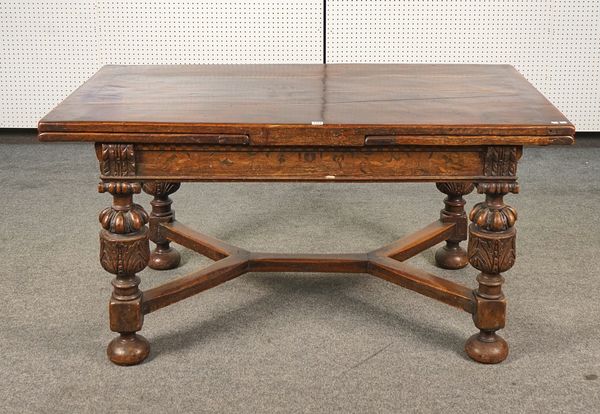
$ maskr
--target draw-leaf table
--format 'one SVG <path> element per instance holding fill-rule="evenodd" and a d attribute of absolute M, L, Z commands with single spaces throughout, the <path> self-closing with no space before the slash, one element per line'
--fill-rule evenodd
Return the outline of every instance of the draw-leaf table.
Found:
<path fill-rule="evenodd" d="M 120 334 L 108 346 L 109 360 L 120 365 L 138 364 L 149 355 L 150 343 L 138 333 L 147 314 L 249 272 L 332 272 L 369 274 L 471 313 L 478 332 L 466 341 L 465 351 L 472 359 L 484 363 L 499 363 L 508 356 L 508 344 L 495 332 L 504 327 L 506 304 L 502 273 L 514 266 L 516 210 L 504 203 L 504 195 L 518 192 L 517 165 L 524 145 L 573 144 L 574 126 L 510 65 L 398 65 L 342 64 L 338 65 L 192 65 L 170 66 L 105 66 L 38 123 L 40 141 L 94 141 L 100 170 L 99 191 L 112 194 L 113 204 L 100 213 L 100 261 L 104 269 L 115 275 L 109 309 L 111 330 Z M 438 220 L 411 235 L 371 252 L 348 254 L 283 254 L 251 252 L 195 231 L 176 221 L 170 197 L 183 183 L 196 181 L 433 182 L 446 197 Z M 211 266 L 142 292 L 137 274 L 145 268 L 170 269 L 179 266 L 179 253 L 170 245 L 173 241 L 215 261 Z M 409 258 L 443 241 L 434 258 L 440 268 L 459 269 L 470 264 L 479 271 L 474 289 L 425 272 L 406 263 Z M 486 199 L 474 206 L 467 218 L 464 196 L 476 188 Z M 142 190 L 153 196 L 150 214 L 132 198 Z M 157 246 L 150 252 L 149 239 Z M 460 243 L 468 239 L 466 250 Z"/>

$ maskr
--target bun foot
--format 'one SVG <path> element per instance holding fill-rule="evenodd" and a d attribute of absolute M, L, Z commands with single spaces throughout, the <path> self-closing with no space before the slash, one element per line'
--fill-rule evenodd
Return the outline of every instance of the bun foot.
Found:
<path fill-rule="evenodd" d="M 150 350 L 149 342 L 142 336 L 134 333 L 127 334 L 122 334 L 111 341 L 107 348 L 107 355 L 112 362 L 118 365 L 126 366 L 139 364 L 148 357 Z"/>
<path fill-rule="evenodd" d="M 167 270 L 176 268 L 180 263 L 181 258 L 179 252 L 169 246 L 165 248 L 157 245 L 157 248 L 151 252 L 149 261 L 148 266 L 155 270 Z"/>
<path fill-rule="evenodd" d="M 470 358 L 478 362 L 486 364 L 493 364 L 502 362 L 507 358 L 508 352 L 508 343 L 494 332 L 489 332 L 481 331 L 481 332 L 470 337 L 467 341 L 465 347 L 466 352 Z"/>
<path fill-rule="evenodd" d="M 454 270 L 461 269 L 467 266 L 469 262 L 466 250 L 461 247 L 458 243 L 448 242 L 446 243 L 448 244 L 438 249 L 435 254 L 435 259 L 436 263 L 440 268 Z"/>

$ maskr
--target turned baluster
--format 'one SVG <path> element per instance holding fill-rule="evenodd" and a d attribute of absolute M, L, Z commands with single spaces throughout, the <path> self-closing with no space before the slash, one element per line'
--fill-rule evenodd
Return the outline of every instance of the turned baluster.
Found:
<path fill-rule="evenodd" d="M 153 269 L 158 270 L 166 270 L 176 268 L 180 262 L 180 256 L 179 252 L 170 246 L 170 242 L 160 234 L 160 223 L 171 222 L 175 220 L 175 212 L 171 209 L 172 201 L 168 196 L 180 189 L 180 183 L 170 182 L 146 182 L 143 186 L 143 191 L 155 197 L 151 202 L 152 208 L 149 219 L 149 239 L 156 244 L 156 248 L 151 252 L 148 266 Z"/>
<path fill-rule="evenodd" d="M 466 213 L 464 209 L 466 202 L 462 196 L 473 192 L 474 186 L 472 183 L 457 182 L 441 182 L 436 184 L 436 188 L 448 196 L 444 200 L 445 208 L 440 211 L 440 221 L 455 223 L 455 233 L 447 240 L 445 245 L 437 250 L 435 256 L 436 263 L 439 267 L 453 270 L 463 268 L 468 264 L 468 259 L 466 250 L 460 246 L 460 242 L 467 239 L 467 232 L 468 222 Z"/>
<path fill-rule="evenodd" d="M 136 274 L 146 268 L 149 258 L 149 245 L 147 227 L 148 216 L 142 207 L 132 202 L 133 193 L 140 193 L 141 187 L 140 183 L 118 182 L 104 182 L 99 185 L 99 193 L 108 192 L 113 195 L 113 204 L 101 212 L 99 218 L 102 228 L 100 232 L 100 262 L 105 270 L 115 275 L 112 282 L 113 291 L 109 304 L 110 329 L 121 334 L 109 343 L 107 353 L 110 360 L 119 365 L 133 365 L 141 362 L 148 356 L 150 349 L 148 341 L 136 332 L 141 330 L 143 324 L 142 301 L 142 293 L 138 287 L 140 280 Z"/>
<path fill-rule="evenodd" d="M 504 279 L 501 274 L 513 266 L 516 256 L 516 231 L 514 227 L 517 216 L 515 209 L 505 204 L 502 198 L 510 192 L 518 193 L 518 183 L 482 183 L 477 185 L 478 192 L 486 194 L 486 201 L 475 205 L 470 215 L 468 254 L 471 265 L 482 272 L 477 276 L 478 288 L 474 291 L 475 307 L 473 317 L 475 325 L 481 331 L 469 338 L 465 346 L 466 353 L 474 360 L 484 363 L 498 363 L 504 360 L 508 354 L 508 343 L 495 332 L 505 326 L 506 300 L 502 290 Z"/>

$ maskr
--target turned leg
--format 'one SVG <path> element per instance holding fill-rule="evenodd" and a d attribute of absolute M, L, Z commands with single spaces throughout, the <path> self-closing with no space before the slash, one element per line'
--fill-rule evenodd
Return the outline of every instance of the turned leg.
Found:
<path fill-rule="evenodd" d="M 504 360 L 508 354 L 508 345 L 504 339 L 497 335 L 496 331 L 503 328 L 505 324 L 506 300 L 501 288 L 504 281 L 501 273 L 508 270 L 513 266 L 516 256 L 515 241 L 516 231 L 514 227 L 517 216 L 515 209 L 503 203 L 503 198 L 508 192 L 518 193 L 518 183 L 484 183 L 477 186 L 479 193 L 486 193 L 486 201 L 475 205 L 470 214 L 472 223 L 469 227 L 469 236 L 468 253 L 470 264 L 482 272 L 477 276 L 478 288 L 474 291 L 475 307 L 473 317 L 475 325 L 480 331 L 468 339 L 465 348 L 468 355 L 476 361 L 483 363 L 498 363 Z"/>
<path fill-rule="evenodd" d="M 140 183 L 116 182 L 104 182 L 99 185 L 99 192 L 108 192 L 113 195 L 113 204 L 101 212 L 99 217 L 102 228 L 100 232 L 100 261 L 104 269 L 117 276 L 112 280 L 113 290 L 109 305 L 110 329 L 121 334 L 109 343 L 107 350 L 108 357 L 114 363 L 120 365 L 134 365 L 140 363 L 148 356 L 150 348 L 148 341 L 135 333 L 141 329 L 143 324 L 142 301 L 142 293 L 138 287 L 140 279 L 135 275 L 147 266 L 149 255 L 148 231 L 145 225 L 148 220 L 148 216 L 141 206 L 133 203 L 133 194 L 141 191 Z"/>
<path fill-rule="evenodd" d="M 176 268 L 180 262 L 180 253 L 170 246 L 170 241 L 161 236 L 160 229 L 160 223 L 171 222 L 175 219 L 175 212 L 171 209 L 172 201 L 168 196 L 176 191 L 180 188 L 180 183 L 166 182 L 149 182 L 143 184 L 143 190 L 147 193 L 155 197 L 151 202 L 152 208 L 149 219 L 149 238 L 156 244 L 156 248 L 151 252 L 148 266 L 153 269 L 158 270 L 166 270 Z"/>
<path fill-rule="evenodd" d="M 465 249 L 460 246 L 460 242 L 467 239 L 467 229 L 468 223 L 464 207 L 466 203 L 462 196 L 468 194 L 473 191 L 474 187 L 473 183 L 453 182 L 436 183 L 436 187 L 447 196 L 444 200 L 445 208 L 440 211 L 440 221 L 455 223 L 455 233 L 446 241 L 446 245 L 437 250 L 435 256 L 436 264 L 441 268 L 454 270 L 464 268 L 468 263 L 467 253 Z"/>

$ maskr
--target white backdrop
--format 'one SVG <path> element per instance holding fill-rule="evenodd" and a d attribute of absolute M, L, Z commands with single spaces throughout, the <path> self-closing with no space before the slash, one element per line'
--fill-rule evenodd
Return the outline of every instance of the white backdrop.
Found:
<path fill-rule="evenodd" d="M 39 0 L 12 1 L 0 0 L 0 127 L 35 127 L 36 121 L 104 64 L 207 63 L 323 63 L 324 0 L 179 0 L 113 1 L 81 0 L 77 1 Z M 328 63 L 353 62 L 404 62 L 509 63 L 515 66 L 574 122 L 579 130 L 600 130 L 600 3 L 595 0 L 327 0 L 326 14 L 327 30 L 326 54 Z"/>

